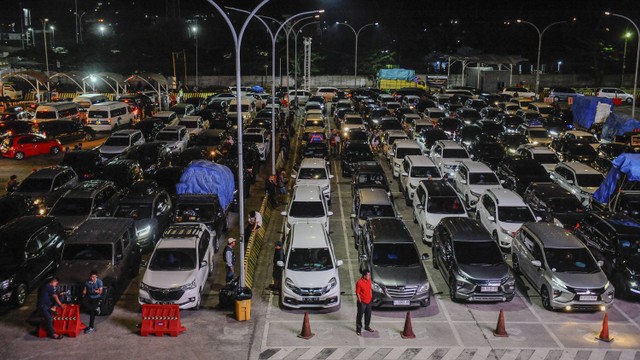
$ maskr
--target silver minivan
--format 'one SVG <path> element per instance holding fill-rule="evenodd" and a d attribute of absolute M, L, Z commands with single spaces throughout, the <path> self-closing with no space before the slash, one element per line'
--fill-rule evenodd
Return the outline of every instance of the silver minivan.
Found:
<path fill-rule="evenodd" d="M 553 224 L 540 222 L 541 223 L 525 223 L 515 236 L 512 245 L 512 264 L 514 273 L 524 275 L 535 289 L 540 293 L 543 307 L 548 310 L 563 310 L 567 311 L 578 310 L 604 311 L 612 304 L 614 297 L 614 289 L 601 269 L 602 263 L 597 261 L 582 242 L 572 234 Z"/>

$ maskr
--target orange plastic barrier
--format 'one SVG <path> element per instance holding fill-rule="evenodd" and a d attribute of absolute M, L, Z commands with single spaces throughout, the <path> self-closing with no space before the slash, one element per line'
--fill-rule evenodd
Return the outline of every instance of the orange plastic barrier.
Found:
<path fill-rule="evenodd" d="M 184 331 L 187 329 L 181 326 L 179 306 L 174 304 L 170 305 L 144 304 L 142 307 L 142 322 L 140 328 L 140 336 L 147 336 L 151 334 L 157 336 L 162 336 L 165 334 L 175 337 L 179 335 L 179 333 Z"/>
<path fill-rule="evenodd" d="M 66 305 L 64 309 L 58 308 L 58 315 L 52 317 L 54 332 L 61 335 L 72 337 L 76 337 L 87 326 L 83 324 L 80 319 L 80 309 L 78 304 L 74 304 L 72 305 Z M 38 337 L 47 337 L 46 330 L 40 325 L 38 332 Z"/>

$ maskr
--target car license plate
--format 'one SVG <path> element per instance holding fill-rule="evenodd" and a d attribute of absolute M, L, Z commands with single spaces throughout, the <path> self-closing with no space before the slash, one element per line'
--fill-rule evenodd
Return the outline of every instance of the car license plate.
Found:
<path fill-rule="evenodd" d="M 481 292 L 496 292 L 498 291 L 498 287 L 492 286 L 482 286 L 481 288 Z"/>
<path fill-rule="evenodd" d="M 597 301 L 598 296 L 580 296 L 580 301 Z"/>
<path fill-rule="evenodd" d="M 410 305 L 410 301 L 408 300 L 394 300 L 393 303 L 394 306 L 408 306 Z"/>
<path fill-rule="evenodd" d="M 317 297 L 306 297 L 308 298 L 304 298 L 304 302 L 308 302 L 310 303 L 315 302 L 319 302 L 319 298 Z"/>

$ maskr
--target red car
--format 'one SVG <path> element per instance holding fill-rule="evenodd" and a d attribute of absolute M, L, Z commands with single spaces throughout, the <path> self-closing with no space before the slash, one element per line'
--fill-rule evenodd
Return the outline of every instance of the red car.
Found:
<path fill-rule="evenodd" d="M 41 136 L 33 134 L 22 134 L 18 135 L 14 135 L 3 138 L 0 147 L 0 151 L 3 157 L 14 158 L 18 160 L 22 160 L 26 157 L 44 154 L 50 154 L 57 155 L 62 149 L 60 141 L 52 139 L 51 140 Z"/>

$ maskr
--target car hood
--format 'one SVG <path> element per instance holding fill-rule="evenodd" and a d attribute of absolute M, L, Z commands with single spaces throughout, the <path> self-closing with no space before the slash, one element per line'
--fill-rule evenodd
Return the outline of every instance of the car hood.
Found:
<path fill-rule="evenodd" d="M 103 260 L 98 261 L 96 260 L 63 260 L 55 273 L 56 277 L 59 278 L 61 284 L 74 283 L 84 283 L 84 281 L 88 279 L 90 270 L 96 270 L 99 277 L 104 278 L 107 273 L 111 271 L 112 267 L 111 261 Z"/>
<path fill-rule="evenodd" d="M 335 269 L 333 269 L 322 271 L 296 271 L 285 269 L 285 277 L 291 279 L 297 287 L 312 288 L 321 288 L 327 286 L 331 278 L 335 277 L 337 281 L 339 279 Z"/>
<path fill-rule="evenodd" d="M 570 227 L 572 228 L 586 216 L 586 212 L 580 213 L 564 213 L 553 212 L 552 215 L 555 218 L 559 221 L 565 226 Z"/>
<path fill-rule="evenodd" d="M 81 225 L 88 219 L 89 215 L 84 215 L 82 216 L 56 216 L 57 220 L 58 220 L 65 230 L 74 230 Z"/>
<path fill-rule="evenodd" d="M 129 150 L 129 146 L 102 146 L 100 149 L 100 153 L 107 154 L 117 154 L 124 153 L 128 148 Z"/>
<path fill-rule="evenodd" d="M 420 265 L 408 267 L 384 267 L 373 265 L 372 268 L 372 280 L 379 284 L 386 286 L 418 286 L 428 281 L 426 273 L 423 267 Z"/>
<path fill-rule="evenodd" d="M 469 216 L 465 213 L 467 212 L 460 214 L 449 214 L 431 213 L 427 212 L 427 217 L 426 215 L 427 222 L 435 227 L 440 221 L 441 220 L 446 217 L 467 217 Z"/>
<path fill-rule="evenodd" d="M 469 185 L 469 189 L 473 192 L 477 194 L 482 194 L 485 190 L 492 189 L 502 189 L 502 187 L 500 184 L 494 185 L 479 185 L 475 184 L 473 185 Z"/>
<path fill-rule="evenodd" d="M 297 179 L 296 184 L 297 185 L 301 185 L 299 184 L 306 185 L 311 185 L 320 186 L 321 188 L 322 189 L 329 186 L 329 180 L 327 179 L 318 180 L 306 179 Z"/>
<path fill-rule="evenodd" d="M 545 168 L 546 171 L 550 173 L 553 172 L 554 168 L 555 168 L 556 164 L 550 163 L 551 164 L 546 164 L 542 163 L 541 165 Z"/>
<path fill-rule="evenodd" d="M 142 281 L 149 286 L 161 288 L 173 288 L 182 286 L 191 283 L 195 278 L 196 270 L 182 271 L 159 271 L 147 269 L 144 274 Z"/>
<path fill-rule="evenodd" d="M 501 228 L 508 230 L 508 231 L 513 233 L 519 230 L 523 223 L 512 223 L 504 222 L 500 221 L 499 224 Z"/>
<path fill-rule="evenodd" d="M 507 263 L 501 263 L 494 265 L 465 265 L 459 264 L 458 266 L 460 270 L 466 274 L 472 279 L 477 280 L 490 281 L 492 280 L 500 282 L 500 280 L 507 276 L 509 269 Z"/>
<path fill-rule="evenodd" d="M 558 272 L 554 272 L 553 275 L 563 283 L 573 288 L 591 288 L 596 289 L 603 288 L 607 282 L 607 277 L 601 270 L 596 273 L 574 273 Z"/>

